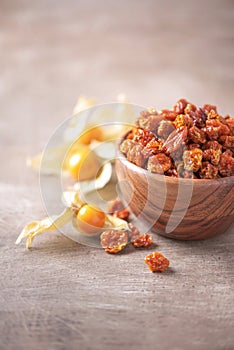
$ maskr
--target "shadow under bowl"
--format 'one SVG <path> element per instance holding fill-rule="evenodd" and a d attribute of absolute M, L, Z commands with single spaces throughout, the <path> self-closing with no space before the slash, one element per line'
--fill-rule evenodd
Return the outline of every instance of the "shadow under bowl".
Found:
<path fill-rule="evenodd" d="M 234 224 L 234 176 L 216 179 L 189 179 L 177 178 L 151 173 L 144 169 L 139 167 L 128 161 L 124 155 L 118 149 L 116 160 L 116 172 L 123 201 L 127 202 L 134 215 L 151 227 L 153 231 L 166 237 L 183 240 L 195 240 L 207 238 L 223 233 Z"/>

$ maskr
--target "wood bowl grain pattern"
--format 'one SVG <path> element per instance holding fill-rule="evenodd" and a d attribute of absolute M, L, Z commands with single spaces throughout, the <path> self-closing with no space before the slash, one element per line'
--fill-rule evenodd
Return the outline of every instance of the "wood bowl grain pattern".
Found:
<path fill-rule="evenodd" d="M 151 173 L 129 162 L 120 151 L 117 151 L 116 166 L 116 172 L 123 199 L 128 203 L 131 210 L 137 217 L 140 213 L 142 219 L 152 226 L 152 230 L 166 237 L 183 240 L 196 240 L 211 237 L 224 232 L 234 224 L 234 176 L 212 180 L 194 179 L 180 179 Z"/>

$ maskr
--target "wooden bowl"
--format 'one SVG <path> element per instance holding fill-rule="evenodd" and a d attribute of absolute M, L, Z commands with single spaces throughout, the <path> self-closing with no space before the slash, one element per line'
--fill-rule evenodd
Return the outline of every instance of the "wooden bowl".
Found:
<path fill-rule="evenodd" d="M 132 212 L 141 220 L 145 222 L 147 227 L 151 227 L 153 231 L 167 237 L 183 240 L 194 240 L 207 238 L 224 232 L 234 224 L 234 176 L 212 180 L 200 179 L 189 179 L 177 178 L 151 173 L 129 162 L 123 154 L 118 150 L 116 160 L 116 172 L 123 200 L 127 201 Z"/>

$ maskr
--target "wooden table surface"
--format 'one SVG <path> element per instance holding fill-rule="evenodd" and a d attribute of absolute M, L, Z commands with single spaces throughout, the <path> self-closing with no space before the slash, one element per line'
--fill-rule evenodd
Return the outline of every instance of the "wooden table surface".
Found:
<path fill-rule="evenodd" d="M 111 257 L 101 250 L 80 245 L 57 233 L 40 237 L 35 242 L 32 250 L 27 251 L 23 244 L 16 247 L 14 241 L 25 223 L 33 219 L 43 217 L 45 213 L 40 195 L 38 176 L 25 166 L 26 158 L 42 150 L 53 131 L 70 113 L 78 95 L 83 94 L 96 97 L 100 103 L 113 101 L 118 93 L 125 93 L 131 102 L 146 106 L 169 107 L 180 97 L 186 97 L 198 104 L 209 102 L 219 105 L 221 113 L 234 115 L 233 87 L 234 83 L 234 10 L 233 1 L 224 0 L 188 1 L 140 1 L 50 0 L 33 1 L 25 0 L 0 0 L 0 158 L 1 162 L 0 181 L 0 349 L 80 349 L 100 349 L 104 350 L 121 349 L 234 350 L 234 254 L 234 231 L 230 230 L 223 235 L 206 241 L 192 242 L 178 242 L 155 236 L 159 251 L 163 252 L 171 261 L 171 267 L 165 274 L 151 274 L 143 262 L 145 251 L 136 252 L 128 249 L 126 254 Z"/>

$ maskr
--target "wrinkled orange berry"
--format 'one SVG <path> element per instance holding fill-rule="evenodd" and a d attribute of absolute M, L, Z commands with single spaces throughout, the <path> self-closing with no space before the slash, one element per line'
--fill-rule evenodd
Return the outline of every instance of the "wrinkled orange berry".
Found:
<path fill-rule="evenodd" d="M 169 260 L 160 253 L 158 252 L 154 252 L 146 256 L 144 260 L 147 265 L 152 272 L 162 272 L 166 270 L 169 266 Z"/>

